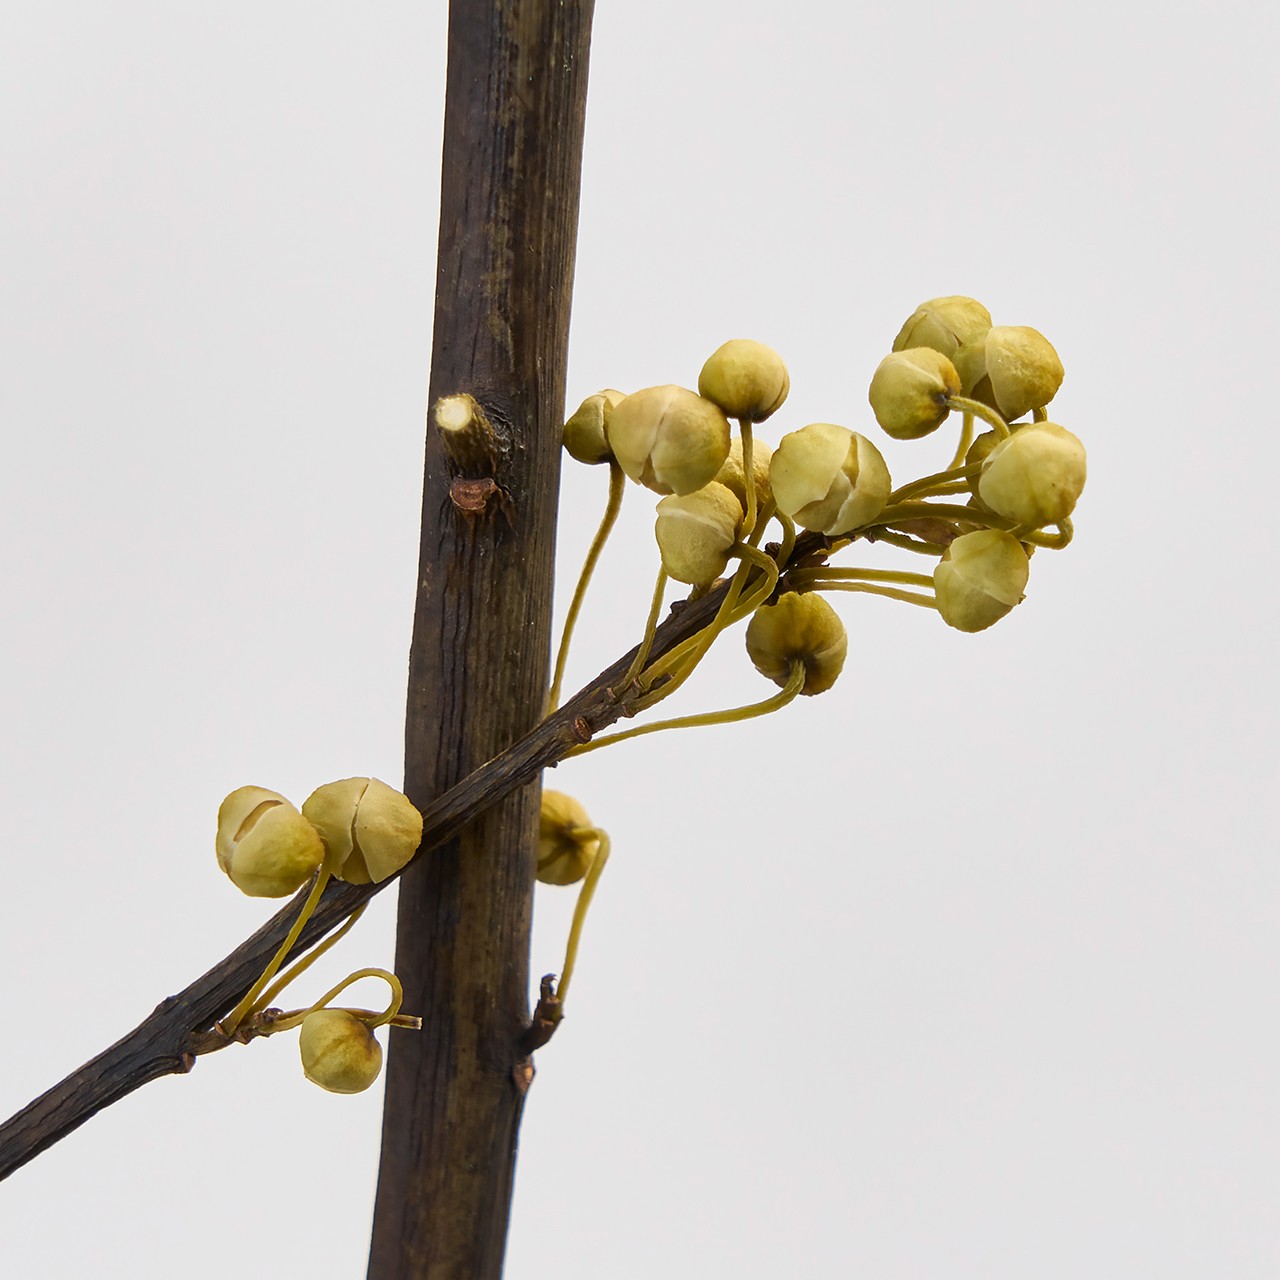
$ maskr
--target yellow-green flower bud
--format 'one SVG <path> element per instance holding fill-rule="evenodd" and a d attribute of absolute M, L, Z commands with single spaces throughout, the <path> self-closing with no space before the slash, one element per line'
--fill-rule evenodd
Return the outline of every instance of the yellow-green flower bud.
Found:
<path fill-rule="evenodd" d="M 741 440 L 736 435 L 731 443 L 729 456 L 714 479 L 729 488 L 746 511 L 747 493 L 742 462 L 743 453 Z M 769 466 L 773 451 L 771 446 L 753 435 L 752 450 L 752 465 L 755 478 L 757 509 L 761 510 L 772 498 L 769 471 Z"/>
<path fill-rule="evenodd" d="M 729 422 L 718 406 L 686 389 L 671 384 L 643 390 L 627 396 L 612 407 L 607 419 L 606 434 L 615 456 L 629 478 L 662 495 L 691 493 L 713 479 L 729 454 L 730 432 Z"/>
<path fill-rule="evenodd" d="M 1021 543 L 1008 532 L 985 529 L 963 535 L 952 542 L 934 571 L 934 582 L 938 611 L 948 625 L 965 632 L 976 632 L 986 629 L 1010 612 L 1022 600 L 1029 573 L 1028 557 Z"/>
<path fill-rule="evenodd" d="M 599 843 L 586 810 L 575 798 L 560 792 L 545 789 L 542 795 L 537 860 L 537 878 L 540 882 L 555 885 L 568 885 L 581 880 L 590 868 L 597 854 Z"/>
<path fill-rule="evenodd" d="M 1084 446 L 1076 436 L 1061 426 L 1050 422 L 1033 422 L 1020 427 L 993 448 L 984 462 L 978 485 L 978 497 L 992 510 L 1030 528 L 1053 524 L 1069 516 L 1082 492 L 1086 478 L 1086 456 Z"/>
<path fill-rule="evenodd" d="M 995 409 L 1009 422 L 1048 404 L 1060 389 L 1064 376 L 1064 369 L 1055 349 L 1038 330 L 1024 326 L 995 326 L 979 341 L 956 353 L 954 360 L 965 394 Z"/>
<path fill-rule="evenodd" d="M 315 829 L 283 795 L 257 786 L 244 786 L 230 793 L 219 806 L 216 842 L 217 863 L 240 890 L 251 897 L 284 897 L 297 891 L 319 867 L 324 857 L 324 847 Z"/>
<path fill-rule="evenodd" d="M 788 684 L 792 662 L 801 661 L 805 670 L 805 682 L 800 692 L 805 695 L 815 695 L 832 687 L 842 670 L 847 652 L 847 634 L 839 616 L 818 593 L 786 592 L 774 602 L 757 609 L 748 626 L 745 637 L 748 654 L 757 670 L 780 686 Z"/>
<path fill-rule="evenodd" d="M 960 347 L 979 340 L 992 325 L 991 316 L 985 307 L 974 299 L 963 296 L 948 296 L 931 300 L 922 304 L 903 325 L 891 348 L 896 352 L 918 347 L 927 347 L 952 358 Z"/>
<path fill-rule="evenodd" d="M 869 400 L 879 425 L 893 438 L 903 440 L 921 438 L 938 428 L 949 414 L 948 397 L 959 394 L 962 385 L 956 369 L 946 356 L 928 347 L 917 347 L 894 352 L 881 361 L 872 378 L 869 390 Z"/>
<path fill-rule="evenodd" d="M 378 1077 L 382 1062 L 382 1048 L 367 1023 L 346 1010 L 323 1008 L 307 1015 L 301 1023 L 299 1045 L 304 1072 L 308 1080 L 331 1092 L 351 1095 L 368 1089 Z"/>
<path fill-rule="evenodd" d="M 728 417 L 753 422 L 764 421 L 782 405 L 790 389 L 789 375 L 781 356 L 770 347 L 750 339 L 735 339 L 724 343 L 704 364 L 698 379 L 699 394 L 717 404 Z"/>
<path fill-rule="evenodd" d="M 613 406 L 624 398 L 624 393 L 609 388 L 586 398 L 577 410 L 565 423 L 562 436 L 564 448 L 575 460 L 590 465 L 605 463 L 613 457 L 606 435 L 606 423 Z"/>
<path fill-rule="evenodd" d="M 331 872 L 338 878 L 352 884 L 380 883 L 408 864 L 422 841 L 423 818 L 407 797 L 376 778 L 357 777 L 326 784 L 314 791 L 301 808 L 303 815 L 318 829 L 328 853 Z"/>
<path fill-rule="evenodd" d="M 683 496 L 669 495 L 658 503 L 655 531 L 663 566 L 669 576 L 677 581 L 692 585 L 705 586 L 716 580 L 726 569 L 730 550 L 737 540 L 744 513 L 740 502 L 725 485 L 713 481 L 693 493 Z"/>
<path fill-rule="evenodd" d="M 892 487 L 889 472 L 880 451 L 866 437 L 833 424 L 815 422 L 784 436 L 771 458 L 770 477 L 776 508 L 805 528 L 834 537 L 871 522 L 885 506 Z"/>

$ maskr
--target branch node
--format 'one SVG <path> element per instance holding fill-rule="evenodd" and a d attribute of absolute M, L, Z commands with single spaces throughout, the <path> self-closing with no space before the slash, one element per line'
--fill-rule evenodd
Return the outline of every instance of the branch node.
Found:
<path fill-rule="evenodd" d="M 553 1036 L 563 1017 L 561 1002 L 555 992 L 555 974 L 547 974 L 541 979 L 539 1001 L 534 1011 L 530 1025 L 525 1030 L 517 1043 L 521 1052 L 526 1057 L 544 1046 Z M 520 1071 L 520 1063 L 515 1070 Z"/>

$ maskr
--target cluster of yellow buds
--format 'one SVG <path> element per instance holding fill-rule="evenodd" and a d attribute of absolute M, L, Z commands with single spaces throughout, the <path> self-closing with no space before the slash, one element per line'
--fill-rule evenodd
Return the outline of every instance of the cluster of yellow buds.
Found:
<path fill-rule="evenodd" d="M 313 792 L 299 810 L 278 792 L 255 786 L 239 787 L 224 799 L 218 811 L 216 850 L 218 863 L 237 887 L 248 896 L 277 898 L 294 893 L 326 863 L 329 875 L 354 884 L 380 883 L 407 864 L 422 841 L 422 816 L 405 795 L 375 778 L 362 777 L 325 784 Z"/>
<path fill-rule="evenodd" d="M 727 341 L 705 361 L 693 390 L 670 383 L 626 394 L 613 388 L 589 396 L 564 425 L 564 449 L 578 461 L 610 468 L 609 502 L 570 603 L 547 706 L 557 704 L 569 642 L 592 573 L 618 514 L 627 479 L 658 494 L 655 531 L 661 565 L 641 643 L 621 684 L 625 714 L 638 715 L 679 689 L 723 630 L 745 618 L 749 660 L 782 691 L 746 707 L 643 724 L 580 744 L 570 756 L 660 730 L 732 722 L 775 711 L 797 696 L 825 693 L 840 675 L 849 645 L 844 625 L 825 595 L 858 591 L 929 608 L 953 628 L 974 633 L 992 625 L 1022 601 L 1035 549 L 1066 547 L 1072 536 L 1071 516 L 1085 483 L 1085 450 L 1075 435 L 1048 419 L 1046 408 L 1061 387 L 1064 367 L 1051 343 L 1034 328 L 994 325 L 986 307 L 972 298 L 952 296 L 926 301 L 909 317 L 871 379 L 868 396 L 875 423 L 896 442 L 931 436 L 955 413 L 962 426 L 948 466 L 895 487 L 885 456 L 868 435 L 831 422 L 811 422 L 783 434 L 773 449 L 754 430 L 784 407 L 790 388 L 789 370 L 776 350 L 750 339 Z M 608 843 L 577 802 L 558 792 L 544 793 L 537 878 L 548 884 L 583 883 L 580 913 L 602 866 Z M 689 585 L 694 601 L 727 574 L 715 613 L 699 632 L 650 659 L 668 581 Z M 878 544 L 933 558 L 932 572 L 831 565 L 833 555 L 858 544 Z M 566 972 L 570 971 L 581 918 L 576 917 Z M 765 529 L 776 525 L 778 541 L 764 544 Z"/>
<path fill-rule="evenodd" d="M 363 909 L 356 911 L 338 931 L 290 968 L 281 980 L 268 987 L 292 948 L 331 877 L 355 884 L 380 883 L 407 865 L 422 842 L 423 818 L 406 796 L 373 777 L 343 779 L 320 787 L 298 809 L 278 792 L 255 786 L 240 787 L 228 795 L 219 807 L 215 847 L 218 863 L 241 892 L 258 897 L 281 897 L 294 893 L 310 879 L 313 884 L 285 942 L 247 995 L 219 1026 L 228 1038 L 248 1021 L 261 1036 L 300 1027 L 300 1050 L 305 1077 L 331 1092 L 354 1093 L 370 1087 L 381 1071 L 382 1051 L 372 1031 L 378 1025 L 416 1026 L 419 1021 L 398 1014 L 402 995 L 398 979 L 381 969 L 365 969 L 352 975 L 312 1005 L 288 1014 L 268 1007 L 272 999 L 351 927 Z M 392 987 L 393 999 L 385 1012 L 328 1007 L 344 987 L 363 977 L 378 977 Z"/>
<path fill-rule="evenodd" d="M 832 686 L 847 644 L 839 618 L 814 593 L 858 590 L 930 607 L 957 630 L 976 631 L 989 627 L 1023 599 L 1030 556 L 1037 547 L 1063 548 L 1073 536 L 1070 518 L 1086 480 L 1084 446 L 1045 412 L 1063 382 L 1063 366 L 1050 342 L 1034 328 L 994 325 L 988 309 L 972 298 L 951 296 L 925 302 L 908 318 L 871 380 L 868 397 L 875 421 L 893 440 L 912 441 L 935 433 L 954 412 L 964 424 L 950 465 L 896 488 L 884 456 L 869 436 L 830 421 L 809 423 L 782 435 L 775 449 L 755 436 L 754 428 L 782 409 L 791 386 L 786 364 L 776 351 L 758 341 L 738 339 L 724 343 L 703 365 L 695 391 L 672 383 L 625 394 L 613 388 L 588 397 L 564 426 L 565 450 L 582 461 L 611 466 L 611 503 L 579 583 L 557 666 L 551 705 L 555 705 L 567 642 L 587 580 L 618 510 L 624 476 L 658 494 L 655 532 L 662 569 L 646 636 L 651 636 L 666 579 L 688 584 L 699 595 L 730 572 L 729 602 L 702 642 L 647 667 L 646 645 L 630 673 L 642 693 L 640 710 L 680 684 L 720 629 L 753 614 L 747 649 L 757 668 L 781 685 L 809 695 Z M 831 567 L 829 557 L 857 542 L 886 544 L 937 558 L 934 573 Z M 780 540 L 761 552 L 762 533 L 776 521 Z M 797 528 L 809 538 L 797 552 Z"/>

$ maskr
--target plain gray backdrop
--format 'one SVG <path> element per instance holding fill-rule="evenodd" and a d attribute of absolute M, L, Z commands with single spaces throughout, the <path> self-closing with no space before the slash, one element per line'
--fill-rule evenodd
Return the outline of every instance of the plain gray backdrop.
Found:
<path fill-rule="evenodd" d="M 682 381 L 727 337 L 754 336 L 783 352 L 794 390 L 763 438 L 821 419 L 875 434 L 865 386 L 903 320 L 923 298 L 960 291 L 1050 336 L 1068 369 L 1053 415 L 1087 442 L 1091 472 L 1069 551 L 1035 556 L 1027 602 L 992 632 L 965 637 L 924 611 L 870 597 L 835 597 L 851 635 L 847 670 L 833 691 L 765 721 L 631 742 L 560 768 L 548 782 L 579 796 L 616 845 L 589 922 L 567 1022 L 540 1059 L 523 1132 L 508 1271 L 515 1280 L 786 1275 L 907 1280 L 1275 1277 L 1278 1179 L 1274 484 L 1276 473 L 1275 9 L 1259 2 L 913 5 L 599 0 L 594 43 L 568 395 Z M 237 894 L 213 862 L 213 815 L 227 790 L 251 782 L 303 799 L 318 783 L 360 772 L 398 783 L 431 326 L 446 22 L 440 3 L 9 3 L 0 66 L 0 347 L 4 908 L 0 933 L 0 1112 L 17 1110 L 226 953 L 272 909 Z M 12 1277 L 363 1275 L 377 1157 L 380 1093 L 336 1098 L 304 1082 L 290 1036 L 217 1055 L 103 1113 L 0 1187 L 0 1258 Z M 637 638 L 656 567 L 651 498 L 633 489 L 578 637 L 569 684 L 592 676 Z M 558 616 L 604 502 L 604 474 L 566 466 Z M 767 695 L 733 634 L 675 710 L 734 705 Z M 387 893 L 299 997 L 358 966 L 391 963 L 393 901 Z M 572 893 L 540 890 L 532 972 L 558 968 Z M 898 482 L 946 463 L 952 426 L 926 441 L 883 448 Z"/>

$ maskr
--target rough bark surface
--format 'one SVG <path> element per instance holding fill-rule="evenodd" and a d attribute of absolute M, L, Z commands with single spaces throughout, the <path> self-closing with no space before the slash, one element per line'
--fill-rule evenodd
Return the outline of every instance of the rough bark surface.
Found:
<path fill-rule="evenodd" d="M 417 605 L 411 652 L 406 728 L 406 792 L 420 808 L 528 731 L 542 713 L 548 669 L 554 533 L 569 314 L 576 233 L 592 0 L 451 0 L 437 289 L 430 398 L 467 393 L 480 404 L 497 437 L 491 466 L 458 467 L 428 428 Z M 405 984 L 405 1009 L 424 1016 L 424 1032 L 391 1036 L 379 1178 L 369 1274 L 373 1280 L 486 1280 L 501 1273 L 527 1064 L 518 1045 L 529 1019 L 528 955 L 539 788 L 534 782 L 487 812 L 463 834 L 411 867 L 400 883 L 396 969 Z"/>

